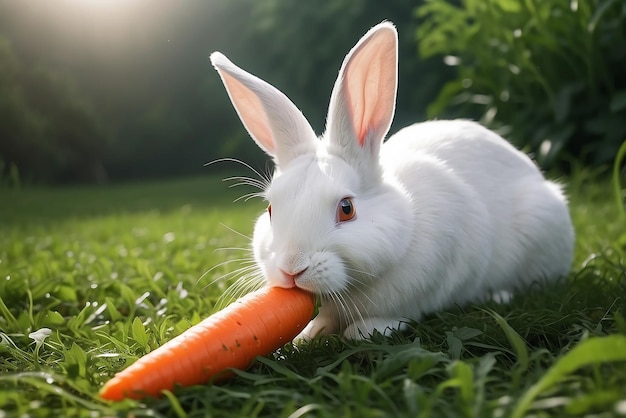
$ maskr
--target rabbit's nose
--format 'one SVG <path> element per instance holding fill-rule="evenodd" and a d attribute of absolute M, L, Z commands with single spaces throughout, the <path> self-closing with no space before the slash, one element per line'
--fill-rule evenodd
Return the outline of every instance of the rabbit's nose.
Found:
<path fill-rule="evenodd" d="M 283 276 L 288 282 L 294 286 L 295 286 L 296 279 L 309 267 L 305 267 L 305 268 L 295 272 L 286 271 L 282 269 L 280 269 L 280 271 Z"/>

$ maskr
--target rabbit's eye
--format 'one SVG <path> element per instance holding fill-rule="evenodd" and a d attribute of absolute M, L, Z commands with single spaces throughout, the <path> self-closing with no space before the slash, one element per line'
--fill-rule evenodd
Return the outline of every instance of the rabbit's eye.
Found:
<path fill-rule="evenodd" d="M 272 207 L 270 203 L 267 208 L 267 210 L 271 221 L 272 213 Z"/>
<path fill-rule="evenodd" d="M 351 198 L 343 198 L 339 203 L 337 210 L 337 222 L 344 222 L 352 220 L 355 217 L 356 213 L 353 201 Z"/>

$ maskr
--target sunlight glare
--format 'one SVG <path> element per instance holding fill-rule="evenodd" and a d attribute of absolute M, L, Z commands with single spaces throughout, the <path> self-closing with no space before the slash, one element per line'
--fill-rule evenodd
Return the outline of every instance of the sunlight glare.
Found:
<path fill-rule="evenodd" d="M 139 27 L 145 30 L 145 26 L 141 19 L 146 10 L 146 0 L 60 0 L 52 10 L 55 16 L 56 28 L 62 36 L 75 37 L 75 45 L 86 45 L 85 48 L 99 51 L 99 53 L 106 51 L 118 50 L 126 44 L 134 31 Z"/>
<path fill-rule="evenodd" d="M 66 9 L 70 14 L 88 17 L 91 19 L 101 21 L 110 21 L 122 18 L 128 14 L 134 7 L 137 1 L 129 0 L 65 0 Z"/>
<path fill-rule="evenodd" d="M 118 8 L 130 2 L 123 0 L 69 0 L 68 2 L 72 4 L 74 7 L 86 9 L 100 9 L 98 10 Z"/>

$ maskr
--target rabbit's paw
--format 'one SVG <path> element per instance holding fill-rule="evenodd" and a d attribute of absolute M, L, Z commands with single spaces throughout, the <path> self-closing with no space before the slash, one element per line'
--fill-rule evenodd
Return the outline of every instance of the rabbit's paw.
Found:
<path fill-rule="evenodd" d="M 501 304 L 506 304 L 510 302 L 513 298 L 515 294 L 511 291 L 507 290 L 501 290 L 497 292 L 493 292 L 491 295 L 491 299 L 496 303 Z"/>
<path fill-rule="evenodd" d="M 376 331 L 388 337 L 394 329 L 399 329 L 404 324 L 403 320 L 391 318 L 369 317 L 355 322 L 351 324 L 344 330 L 343 335 L 345 338 L 355 340 L 362 340 L 370 338 L 374 333 Z"/>
<path fill-rule="evenodd" d="M 321 307 L 318 315 L 312 320 L 309 323 L 294 339 L 294 343 L 298 344 L 303 341 L 309 341 L 320 335 L 328 335 L 337 332 L 338 328 L 338 323 L 336 317 Z"/>

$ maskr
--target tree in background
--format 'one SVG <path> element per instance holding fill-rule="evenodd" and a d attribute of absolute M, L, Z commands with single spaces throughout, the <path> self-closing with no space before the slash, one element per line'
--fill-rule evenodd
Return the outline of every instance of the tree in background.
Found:
<path fill-rule="evenodd" d="M 385 19 L 395 22 L 400 33 L 399 82 L 396 117 L 391 131 L 429 117 L 476 117 L 534 153 L 543 165 L 562 160 L 562 150 L 586 162 L 601 163 L 610 158 L 625 135 L 626 87 L 620 70 L 625 67 L 624 4 L 617 0 L 449 0 L 386 0 L 326 0 L 314 3 L 297 0 L 211 0 L 180 3 L 137 0 L 130 2 L 42 2 L 38 0 L 0 1 L 0 107 L 0 167 L 18 167 L 22 178 L 40 182 L 99 181 L 205 173 L 204 163 L 224 157 L 239 158 L 262 169 L 268 159 L 250 142 L 209 62 L 209 53 L 219 49 L 237 64 L 280 88 L 300 107 L 318 133 L 323 132 L 330 91 L 344 55 L 367 29 Z M 209 169 L 229 169 L 227 164 L 214 164 Z"/>
<path fill-rule="evenodd" d="M 89 12 L 87 3 L 78 11 L 75 2 L 52 3 L 35 0 L 24 0 L 20 2 L 0 2 L 0 22 L 21 62 L 11 83 L 18 84 L 26 108 L 19 111 L 22 129 L 33 130 L 28 141 L 15 139 L 19 130 L 12 129 L 11 148 L 36 150 L 31 153 L 21 151 L 19 161 L 12 150 L 10 156 L 25 176 L 40 181 L 90 180 L 98 167 L 103 167 L 112 180 L 142 177 L 201 173 L 205 162 L 228 156 L 263 166 L 268 159 L 253 146 L 235 114 L 208 59 L 210 52 L 219 49 L 244 68 L 266 79 L 284 91 L 302 109 L 319 134 L 323 131 L 330 92 L 342 59 L 356 40 L 372 26 L 383 20 L 390 20 L 397 24 L 400 34 L 400 88 L 394 129 L 424 119 L 426 107 L 452 71 L 444 66 L 439 58 L 423 60 L 417 56 L 415 2 L 410 0 L 375 2 L 364 0 L 326 0 L 322 2 L 302 2 L 298 0 L 211 0 L 187 3 L 155 3 L 145 0 L 117 4 L 125 7 L 123 17 Z M 0 157 L 10 159 L 6 146 L 0 149 Z M 35 73 L 30 73 L 30 68 L 41 68 Z M 59 95 L 58 101 L 52 100 L 52 94 Z M 219 170 L 227 165 L 213 165 Z"/>
<path fill-rule="evenodd" d="M 0 37 L 0 139 L 0 159 L 7 170 L 11 167 L 16 167 L 21 175 L 27 179 L 54 182 L 101 182 L 107 179 L 101 160 L 102 151 L 108 138 L 90 101 L 80 93 L 71 79 L 56 73 L 46 67 L 25 68 L 13 52 L 10 42 L 6 38 Z"/>
<path fill-rule="evenodd" d="M 0 163 L 0 178 L 8 177 L 10 169 L 18 170 L 17 165 L 23 155 L 27 154 L 28 148 L 41 141 L 42 129 L 41 122 L 29 107 L 18 80 L 20 72 L 20 65 L 8 39 L 0 36 Z M 28 166 L 22 167 L 27 172 L 34 171 L 39 166 L 44 164 L 35 150 L 32 157 L 28 162 Z M 24 160 L 23 164 L 27 164 Z"/>

